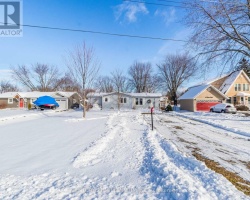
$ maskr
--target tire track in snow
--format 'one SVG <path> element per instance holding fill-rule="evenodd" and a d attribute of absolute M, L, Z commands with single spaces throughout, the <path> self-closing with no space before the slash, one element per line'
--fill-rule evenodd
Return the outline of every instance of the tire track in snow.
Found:
<path fill-rule="evenodd" d="M 205 165 L 192 158 L 186 157 L 179 153 L 175 146 L 171 145 L 166 141 L 155 131 L 151 131 L 147 129 L 144 134 L 143 141 L 146 151 L 144 158 L 143 164 L 140 170 L 142 175 L 147 177 L 148 182 L 152 184 L 152 188 L 157 194 L 157 198 L 164 199 L 234 199 L 246 199 L 243 193 L 239 192 L 236 188 L 223 177 L 206 168 Z"/>

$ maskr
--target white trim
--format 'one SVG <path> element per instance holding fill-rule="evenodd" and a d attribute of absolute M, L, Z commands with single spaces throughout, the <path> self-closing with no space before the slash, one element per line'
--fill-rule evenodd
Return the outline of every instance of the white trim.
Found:
<path fill-rule="evenodd" d="M 13 98 L 8 98 L 8 104 L 13 104 Z M 11 100 L 11 101 L 10 102 L 10 100 Z"/>
<path fill-rule="evenodd" d="M 250 94 L 249 93 L 239 92 L 239 94 L 238 92 L 236 96 L 244 97 L 248 96 L 246 97 L 250 97 Z"/>

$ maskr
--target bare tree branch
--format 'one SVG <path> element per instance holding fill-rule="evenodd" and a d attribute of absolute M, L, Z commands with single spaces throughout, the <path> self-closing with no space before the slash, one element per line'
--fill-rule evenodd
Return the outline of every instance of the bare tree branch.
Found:
<path fill-rule="evenodd" d="M 77 45 L 71 52 L 70 50 L 66 60 L 66 63 L 70 77 L 74 80 L 75 83 L 80 86 L 81 90 L 81 94 L 83 98 L 83 104 L 84 108 L 83 117 L 85 117 L 86 106 L 85 103 L 87 93 L 86 90 L 89 89 L 93 88 L 95 79 L 97 78 L 99 72 L 100 66 L 100 62 L 96 59 L 93 47 L 87 47 L 86 43 L 84 41 L 81 45 Z"/>
<path fill-rule="evenodd" d="M 185 4 L 191 9 L 187 9 L 187 16 L 185 16 L 185 22 L 193 31 L 188 43 L 197 52 L 197 57 L 201 58 L 207 66 L 212 63 L 224 68 L 226 64 L 230 64 L 231 69 L 242 57 L 250 58 L 250 0 L 220 0 L 213 2 L 196 0 L 192 1 L 186 1 Z"/>
<path fill-rule="evenodd" d="M 171 55 L 172 54 L 167 55 L 165 59 L 162 63 L 157 65 L 158 67 L 159 75 L 163 84 L 164 84 L 170 94 L 172 98 L 176 98 L 178 89 L 184 82 L 189 80 L 190 78 L 194 76 L 197 71 L 197 66 L 193 59 L 186 52 L 185 54 L 181 54 Z"/>

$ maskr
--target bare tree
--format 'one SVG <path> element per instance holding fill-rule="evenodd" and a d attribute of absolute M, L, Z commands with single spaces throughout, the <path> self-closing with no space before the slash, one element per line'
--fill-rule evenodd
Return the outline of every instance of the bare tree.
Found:
<path fill-rule="evenodd" d="M 16 67 L 11 67 L 12 73 L 13 78 L 18 82 L 19 82 L 24 86 L 28 88 L 32 91 L 37 90 L 37 89 L 33 80 L 32 79 L 31 71 L 30 68 L 24 65 L 19 65 Z"/>
<path fill-rule="evenodd" d="M 71 52 L 70 50 L 66 60 L 66 64 L 69 71 L 68 73 L 69 73 L 71 77 L 74 81 L 76 83 L 80 86 L 83 100 L 83 116 L 85 119 L 87 106 L 86 103 L 86 89 L 91 89 L 98 74 L 100 67 L 100 62 L 96 59 L 93 47 L 87 47 L 86 43 L 84 41 L 82 45 L 77 45 Z"/>
<path fill-rule="evenodd" d="M 117 94 L 117 100 L 116 98 L 117 106 L 118 110 L 120 110 L 121 104 L 121 100 L 122 94 L 123 92 L 127 92 L 128 90 L 128 86 L 129 88 L 127 78 L 121 70 L 116 70 L 111 73 L 112 79 L 114 90 Z"/>
<path fill-rule="evenodd" d="M 55 82 L 59 81 L 58 80 L 59 75 L 60 76 L 58 68 L 54 66 L 49 66 L 45 64 L 41 64 L 37 63 L 36 65 L 33 65 L 33 79 L 38 83 L 37 88 L 40 91 L 44 92 L 51 91 L 55 90 Z"/>
<path fill-rule="evenodd" d="M 29 67 L 24 65 L 20 65 L 16 67 L 11 67 L 12 71 L 12 75 L 15 80 L 19 82 L 24 86 L 28 88 L 32 91 L 37 90 L 45 92 L 46 91 L 51 91 L 55 90 L 55 83 L 58 79 L 58 76 L 60 76 L 59 71 L 57 67 L 51 66 L 44 64 L 36 63 L 38 64 L 33 65 Z"/>
<path fill-rule="evenodd" d="M 162 82 L 166 87 L 173 100 L 176 100 L 177 96 L 177 91 L 180 86 L 186 81 L 187 81 L 192 77 L 194 76 L 197 70 L 197 66 L 196 64 L 186 52 L 185 54 L 181 54 L 171 55 L 172 54 L 167 55 L 165 59 L 162 63 L 157 65 L 158 66 L 159 76 L 161 78 Z"/>
<path fill-rule="evenodd" d="M 140 62 L 135 61 L 130 67 L 128 71 L 129 79 L 129 84 L 132 90 L 139 93 L 146 92 L 150 92 L 154 91 L 156 86 L 154 78 L 152 66 L 150 63 L 146 63 Z"/>
<path fill-rule="evenodd" d="M 235 66 L 239 59 L 243 57 L 250 58 L 250 0 L 224 0 L 208 1 L 192 0 L 192 1 L 186 0 L 187 16 L 185 16 L 185 21 L 188 27 L 192 28 L 193 32 L 189 40 L 189 44 L 194 47 L 196 52 L 198 52 L 198 56 L 201 57 L 205 64 L 210 64 L 215 62 L 222 67 L 221 71 L 223 71 L 226 65 L 233 67 Z"/>
<path fill-rule="evenodd" d="M 114 91 L 113 83 L 111 78 L 108 76 L 102 76 L 98 77 L 98 78 L 95 83 L 95 88 L 98 88 L 100 92 L 104 92 L 109 93 Z"/>
<path fill-rule="evenodd" d="M 7 81 L 1 81 L 0 84 L 0 93 L 10 92 L 14 92 L 18 91 L 18 87 L 17 86 L 12 84 Z"/>
<path fill-rule="evenodd" d="M 67 72 L 64 76 L 56 81 L 55 81 L 54 85 L 55 83 L 54 89 L 55 87 L 57 91 L 75 91 L 79 93 L 80 95 L 81 91 L 80 86 L 75 83 L 72 79 L 68 73 Z"/>

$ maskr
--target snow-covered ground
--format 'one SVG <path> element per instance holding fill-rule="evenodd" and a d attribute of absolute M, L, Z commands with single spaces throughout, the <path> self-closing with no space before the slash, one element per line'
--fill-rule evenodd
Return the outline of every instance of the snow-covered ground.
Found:
<path fill-rule="evenodd" d="M 190 153 L 190 148 L 186 148 L 180 140 L 191 140 L 198 146 L 204 154 L 217 158 L 227 155 L 224 159 L 250 161 L 249 135 L 237 134 L 236 128 L 231 121 L 224 125 L 235 130 L 229 131 L 213 124 L 199 122 L 193 119 L 197 114 L 179 113 L 163 114 L 159 113 L 155 115 L 155 130 L 151 132 L 149 124 L 150 120 L 149 115 L 142 115 L 140 111 L 123 111 L 123 112 L 99 110 L 87 112 L 87 119 L 82 119 L 81 111 L 67 111 L 63 112 L 49 111 L 36 111 L 0 110 L 0 199 L 249 199 L 246 195 L 239 191 L 225 178 L 207 168 L 205 164 L 195 159 Z M 224 165 L 249 180 L 249 170 L 243 163 L 229 166 L 225 160 Z M 250 131 L 238 128 L 240 133 L 249 133 Z M 225 153 L 221 156 L 222 148 Z M 204 119 L 198 115 L 197 119 Z M 177 125 L 183 129 L 176 129 Z M 234 115 L 236 119 L 241 116 Z M 211 142 L 203 142 L 204 139 Z M 220 151 L 216 151 L 218 145 Z"/>

